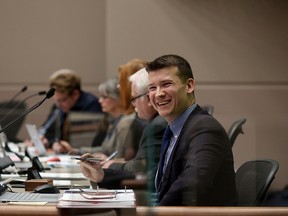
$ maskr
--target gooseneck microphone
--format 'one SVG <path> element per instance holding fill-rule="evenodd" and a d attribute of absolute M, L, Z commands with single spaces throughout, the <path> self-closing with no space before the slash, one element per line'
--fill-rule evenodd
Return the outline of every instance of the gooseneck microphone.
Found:
<path fill-rule="evenodd" d="M 35 96 L 40 95 L 45 95 L 46 93 L 46 91 L 40 91 L 36 93 L 28 96 L 25 98 L 24 98 L 23 102 L 24 102 L 29 99 Z"/>
<path fill-rule="evenodd" d="M 45 98 L 41 100 L 41 101 L 35 104 L 35 105 L 31 107 L 22 114 L 17 117 L 17 118 L 10 122 L 0 130 L 0 134 L 8 128 L 10 127 L 18 121 L 24 117 L 32 111 L 40 106 L 45 100 L 50 98 L 54 95 L 55 91 L 55 88 L 50 88 L 48 92 L 46 94 Z"/>
<path fill-rule="evenodd" d="M 0 119 L 0 123 L 2 123 L 9 115 L 11 113 L 16 109 L 23 104 L 29 99 L 35 96 L 40 95 L 45 95 L 46 93 L 46 91 L 39 91 L 39 92 L 28 96 L 18 103 L 12 108 Z"/>
<path fill-rule="evenodd" d="M 16 97 L 27 90 L 28 87 L 26 86 L 27 85 L 23 86 L 21 90 L 12 97 L 8 103 L 10 103 L 15 100 Z"/>
<path fill-rule="evenodd" d="M 16 93 L 9 101 L 8 103 L 7 101 L 7 103 L 3 105 L 4 106 L 0 108 L 4 108 L 9 107 L 9 106 L 21 93 L 25 92 L 28 88 L 26 85 L 22 87 L 21 90 Z"/>

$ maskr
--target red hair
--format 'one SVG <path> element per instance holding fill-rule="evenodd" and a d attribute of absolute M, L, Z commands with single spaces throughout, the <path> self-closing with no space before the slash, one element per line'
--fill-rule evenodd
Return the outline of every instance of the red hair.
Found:
<path fill-rule="evenodd" d="M 119 76 L 120 92 L 120 96 L 121 104 L 124 110 L 125 114 L 129 114 L 133 112 L 135 110 L 130 102 L 131 98 L 131 82 L 129 81 L 129 77 L 133 74 L 147 65 L 147 61 L 146 61 L 139 59 L 133 59 L 123 65 L 120 65 L 118 70 Z"/>

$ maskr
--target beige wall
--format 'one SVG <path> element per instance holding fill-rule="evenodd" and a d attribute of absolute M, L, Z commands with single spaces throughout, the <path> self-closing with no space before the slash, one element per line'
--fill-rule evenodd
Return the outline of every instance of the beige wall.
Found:
<path fill-rule="evenodd" d="M 215 106 L 214 116 L 228 129 L 232 122 L 241 117 L 246 117 L 247 121 L 244 127 L 245 134 L 239 136 L 233 149 L 235 157 L 235 169 L 247 160 L 258 158 L 273 158 L 279 161 L 281 167 L 271 188 L 280 189 L 288 183 L 288 175 L 284 167 L 288 165 L 286 154 L 288 141 L 288 104 L 287 100 L 288 86 L 287 60 L 288 48 L 288 12 L 288 2 L 279 0 L 156 0 L 137 1 L 133 0 L 102 0 L 0 0 L 0 54 L 1 63 L 0 95 L 1 99 L 9 98 L 26 83 L 31 92 L 45 89 L 49 74 L 54 70 L 65 67 L 72 68 L 82 73 L 84 89 L 97 93 L 96 87 L 99 82 L 116 74 L 118 66 L 135 57 L 150 60 L 163 54 L 172 53 L 184 56 L 191 62 L 197 84 L 196 95 L 198 104 L 211 104 Z M 41 123 L 51 103 L 49 100 L 41 108 L 30 114 L 26 120 Z M 25 136 L 23 130 L 20 135 Z"/>

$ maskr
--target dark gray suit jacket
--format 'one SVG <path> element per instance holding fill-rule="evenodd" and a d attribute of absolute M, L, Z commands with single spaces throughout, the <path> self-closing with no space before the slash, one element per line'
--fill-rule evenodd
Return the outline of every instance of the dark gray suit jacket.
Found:
<path fill-rule="evenodd" d="M 195 109 L 190 115 L 184 125 L 177 140 L 169 161 L 167 165 L 166 171 L 163 176 L 163 181 L 160 187 L 158 197 L 159 205 L 173 205 L 175 206 L 190 205 L 220 206 L 235 205 L 237 201 L 235 182 L 234 162 L 230 143 L 225 130 L 218 121 L 197 105 Z"/>
<path fill-rule="evenodd" d="M 154 190 L 154 174 L 155 168 L 158 164 L 161 147 L 162 138 L 167 125 L 167 123 L 161 116 L 157 115 L 147 124 L 142 134 L 138 150 L 135 158 L 131 160 L 124 164 L 116 163 L 111 165 L 108 169 L 104 169 L 104 173 L 105 173 L 103 181 L 99 185 L 105 188 L 115 188 L 119 187 L 121 180 L 135 178 L 135 173 L 142 172 L 148 173 L 148 182 L 147 182 L 149 190 Z M 95 186 L 95 183 L 91 182 L 92 186 Z"/>
<path fill-rule="evenodd" d="M 134 172 L 145 172 L 154 168 L 157 164 L 159 160 L 159 156 L 161 147 L 162 138 L 167 125 L 167 122 L 160 116 L 158 115 L 150 121 L 146 126 L 141 137 L 140 142 L 136 156 L 131 160 L 125 163 L 115 163 L 111 164 L 109 168 L 116 170 L 120 170 Z"/>

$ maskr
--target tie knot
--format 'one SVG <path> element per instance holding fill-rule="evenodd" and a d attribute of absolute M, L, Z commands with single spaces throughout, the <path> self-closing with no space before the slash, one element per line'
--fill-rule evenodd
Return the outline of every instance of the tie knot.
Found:
<path fill-rule="evenodd" d="M 170 126 L 166 127 L 166 129 L 163 137 L 165 138 L 163 139 L 170 139 L 170 138 L 173 134 L 172 129 L 171 131 Z"/>

